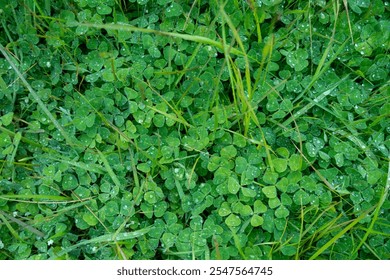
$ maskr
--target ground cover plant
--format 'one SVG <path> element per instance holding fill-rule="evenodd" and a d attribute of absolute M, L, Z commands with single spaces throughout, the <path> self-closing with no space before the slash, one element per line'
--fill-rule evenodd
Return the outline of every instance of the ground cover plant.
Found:
<path fill-rule="evenodd" d="M 390 259 L 390 204 L 388 196 L 390 185 L 389 151 L 390 147 L 389 58 L 389 2 L 376 0 L 314 0 L 310 1 L 290 0 L 205 1 L 167 0 L 78 0 L 72 1 L 0 0 L 0 259 Z"/>

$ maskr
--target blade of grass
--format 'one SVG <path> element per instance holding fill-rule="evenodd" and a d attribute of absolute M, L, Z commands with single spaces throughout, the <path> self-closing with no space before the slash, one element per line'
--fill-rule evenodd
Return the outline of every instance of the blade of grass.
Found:
<path fill-rule="evenodd" d="M 347 19 L 350 33 L 351 41 L 352 39 L 352 44 L 354 44 L 354 42 L 352 30 L 350 18 L 349 13 L 348 7 L 348 3 L 347 0 L 343 0 L 343 3 L 346 11 Z"/>
<path fill-rule="evenodd" d="M 313 260 L 317 258 L 320 255 L 327 249 L 332 245 L 347 232 L 350 230 L 358 223 L 363 219 L 367 217 L 367 216 L 371 210 L 372 209 L 369 209 L 361 214 L 358 218 L 355 219 L 347 226 L 332 238 L 325 244 L 312 255 L 309 259 L 309 260 Z"/>
<path fill-rule="evenodd" d="M 235 246 L 237 249 L 243 260 L 247 260 L 247 258 L 243 251 L 241 247 L 240 242 L 237 235 L 233 229 L 230 229 L 233 236 L 233 238 Z"/>
<path fill-rule="evenodd" d="M 28 144 L 39 148 L 43 151 L 49 153 L 56 153 L 59 152 L 55 150 L 44 146 L 38 142 L 33 141 L 30 139 L 23 136 L 21 136 L 21 141 Z M 7 134 L 12 137 L 15 137 L 18 132 L 14 132 L 2 126 L 0 126 L 0 131 L 1 131 Z"/>
<path fill-rule="evenodd" d="M 24 228 L 31 232 L 40 237 L 44 237 L 45 235 L 44 233 L 40 231 L 26 223 L 10 215 L 9 215 L 3 211 L 0 210 L 0 215 L 2 215 L 8 219 L 16 223 L 23 228 Z"/>
<path fill-rule="evenodd" d="M 85 200 L 81 202 L 78 200 L 79 201 L 74 201 L 75 203 L 69 206 L 64 207 L 54 212 L 53 211 L 53 215 L 58 215 L 72 210 L 82 206 L 87 205 L 90 203 L 91 203 L 91 199 L 87 200 Z"/>
<path fill-rule="evenodd" d="M 56 157 L 48 156 L 44 155 L 44 157 L 51 160 L 56 161 L 62 162 L 81 169 L 95 173 L 102 174 L 104 174 L 105 171 L 104 170 L 100 165 L 91 163 L 85 164 L 87 163 L 71 160 L 63 159 Z"/>
<path fill-rule="evenodd" d="M 251 118 L 255 124 L 259 129 L 262 139 L 262 144 L 265 148 L 271 171 L 274 170 L 273 162 L 271 156 L 270 147 L 267 143 L 261 126 L 255 113 L 255 111 L 251 103 L 252 95 L 252 84 L 251 80 L 249 60 L 242 42 L 237 30 L 227 14 L 225 12 L 222 5 L 220 3 L 220 13 L 232 31 L 234 36 L 233 37 L 237 42 L 240 48 L 245 61 L 245 82 L 246 88 L 244 85 L 239 68 L 234 64 L 230 55 L 232 47 L 231 45 L 226 44 L 226 38 L 224 24 L 222 25 L 223 37 L 224 53 L 226 58 L 227 66 L 229 70 L 230 80 L 232 84 L 233 97 L 236 103 L 240 100 L 241 102 L 241 110 L 244 115 L 244 136 L 247 136 Z M 238 104 L 235 104 L 237 108 Z"/>
<path fill-rule="evenodd" d="M 18 68 L 11 59 L 2 44 L 0 42 L 0 51 L 4 56 L 17 75 L 28 90 L 37 103 L 41 109 L 46 115 L 58 130 L 64 138 L 66 140 L 67 144 L 71 145 L 75 144 L 75 141 L 71 139 L 71 138 L 63 128 L 57 121 L 49 110 L 46 106 L 42 101 L 38 95 L 33 89 L 21 73 Z"/>
<path fill-rule="evenodd" d="M 60 196 L 52 195 L 38 195 L 28 194 L 24 195 L 20 194 L 9 194 L 7 195 L 3 194 L 5 195 L 0 195 L 0 199 L 8 200 L 17 199 L 25 199 L 42 200 L 50 200 L 50 202 L 48 201 L 46 202 L 49 203 L 67 202 L 71 201 L 71 198 L 69 197 Z"/>
<path fill-rule="evenodd" d="M 103 162 L 105 168 L 115 185 L 116 186 L 119 188 L 121 188 L 121 184 L 118 178 L 111 167 L 107 159 L 102 152 L 98 149 L 95 150 L 98 152 L 98 153 L 102 162 Z"/>
<path fill-rule="evenodd" d="M 14 229 L 10 223 L 8 221 L 5 216 L 1 213 L 0 214 L 0 218 L 6 226 L 13 236 L 17 239 L 21 241 L 23 241 L 16 231 Z"/>
<path fill-rule="evenodd" d="M 372 234 L 374 225 L 378 219 L 380 211 L 382 207 L 384 202 L 388 199 L 388 195 L 390 187 L 390 159 L 389 157 L 388 171 L 386 183 L 385 187 L 384 187 L 380 198 L 375 209 L 374 214 L 369 227 L 366 231 L 366 232 L 361 241 L 358 245 L 354 250 L 353 253 L 356 253 L 366 241 L 369 235 Z"/>
<path fill-rule="evenodd" d="M 173 115 L 160 110 L 154 107 L 147 105 L 148 108 L 160 114 L 161 114 L 167 118 L 170 119 L 174 120 L 174 121 L 182 124 L 188 127 L 192 127 L 183 117 L 179 118 Z"/>
<path fill-rule="evenodd" d="M 301 244 L 302 239 L 303 237 L 304 221 L 304 217 L 305 215 L 303 206 L 301 204 L 300 211 L 301 209 L 300 215 L 300 219 L 301 221 L 299 231 L 299 239 L 297 243 L 297 251 L 295 255 L 295 260 L 297 260 L 299 259 L 299 255 Z"/>
<path fill-rule="evenodd" d="M 113 233 L 107 234 L 100 236 L 87 240 L 83 240 L 74 245 L 67 247 L 60 251 L 56 254 L 56 257 L 59 257 L 65 254 L 70 252 L 78 247 L 93 243 L 106 243 L 115 242 L 119 241 L 132 239 L 137 238 L 144 235 L 149 232 L 152 228 L 151 226 L 135 231 L 131 232 L 126 232 L 117 234 Z"/>
<path fill-rule="evenodd" d="M 178 38 L 208 45 L 213 46 L 221 50 L 224 48 L 222 43 L 209 38 L 197 35 L 192 35 L 172 32 L 168 32 L 151 29 L 142 28 L 138 27 L 128 24 L 120 23 L 122 24 L 105 24 L 83 23 L 78 22 L 74 25 L 80 26 L 84 26 L 92 28 L 100 29 L 113 30 L 118 30 L 132 32 L 137 32 L 153 34 L 175 38 Z M 242 52 L 232 47 L 231 53 L 237 55 L 243 55 Z"/>
<path fill-rule="evenodd" d="M 226 13 L 223 8 L 223 5 L 220 5 L 220 13 L 228 25 L 233 34 L 233 35 L 239 46 L 241 50 L 241 54 L 243 57 L 245 61 L 245 71 L 246 89 L 248 93 L 249 100 L 253 99 L 252 98 L 252 86 L 250 73 L 250 69 L 249 60 L 247 55 L 242 41 L 239 35 L 237 30 L 227 14 Z M 230 53 L 234 54 L 233 50 L 234 50 L 233 46 L 230 50 Z"/>
<path fill-rule="evenodd" d="M 330 40 L 329 44 L 322 57 L 317 67 L 312 79 L 308 85 L 301 94 L 300 94 L 295 98 L 293 102 L 295 103 L 296 102 L 304 96 L 312 87 L 325 71 L 327 71 L 333 62 L 335 60 L 339 57 L 341 53 L 344 49 L 348 42 L 348 39 L 343 42 L 339 47 L 332 57 L 331 56 L 325 64 L 325 62 L 328 57 L 328 55 L 333 44 L 333 34 Z"/>
<path fill-rule="evenodd" d="M 304 115 L 307 111 L 324 99 L 327 96 L 335 89 L 339 86 L 338 85 L 348 78 L 348 75 L 347 75 L 335 83 L 327 90 L 318 95 L 317 97 L 312 100 L 309 100 L 309 103 L 295 113 L 285 121 L 283 122 L 281 126 L 276 129 L 276 132 L 279 132 L 281 129 L 281 127 L 286 127 L 292 122 L 299 117 Z"/>

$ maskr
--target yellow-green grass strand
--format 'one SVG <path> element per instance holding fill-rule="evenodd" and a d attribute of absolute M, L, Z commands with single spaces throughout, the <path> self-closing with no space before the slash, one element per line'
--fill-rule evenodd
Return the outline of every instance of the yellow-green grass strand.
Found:
<path fill-rule="evenodd" d="M 0 90 L 5 91 L 8 87 L 2 77 L 0 75 Z"/>
<path fill-rule="evenodd" d="M 375 230 L 373 230 L 369 231 L 373 234 L 383 236 L 387 238 L 390 238 L 390 233 L 382 232 Z M 384 219 L 379 217 L 375 223 L 375 224 L 380 225 L 386 226 L 389 227 L 387 219 L 384 223 L 379 222 Z M 368 231 L 369 229 L 361 226 L 360 228 L 359 226 L 359 230 Z"/>
<path fill-rule="evenodd" d="M 247 258 L 240 245 L 240 242 L 236 233 L 234 229 L 230 228 L 231 232 L 232 233 L 235 246 L 237 249 L 239 253 L 243 259 L 243 260 L 247 260 Z"/>
<path fill-rule="evenodd" d="M 137 189 L 137 194 L 136 192 L 135 197 L 133 194 L 134 205 L 138 205 L 137 206 L 141 203 L 142 197 L 145 192 L 146 187 L 145 186 L 147 181 L 143 179 L 142 184 L 137 184 L 140 186 L 135 190 L 133 192 L 134 194 Z M 138 173 L 136 173 L 137 175 L 138 177 Z"/>
<path fill-rule="evenodd" d="M 378 259 L 376 260 L 381 260 L 381 258 L 376 251 L 372 248 L 371 248 L 370 244 L 369 244 L 366 242 L 364 242 L 365 248 L 366 248 Z M 360 236 L 356 234 L 356 238 L 358 238 L 359 240 L 363 240 L 359 237 Z"/>
<path fill-rule="evenodd" d="M 325 237 L 325 236 L 330 234 L 334 231 L 341 227 L 341 224 L 337 224 L 337 222 L 345 215 L 343 214 L 339 214 L 338 216 L 333 218 L 333 219 L 326 223 L 315 231 L 316 237 L 315 241 L 316 240 L 317 241 L 321 240 L 321 238 Z"/>
<path fill-rule="evenodd" d="M 380 198 L 375 209 L 374 214 L 369 227 L 366 231 L 366 232 L 358 246 L 355 248 L 354 253 L 356 253 L 361 247 L 365 242 L 370 234 L 372 234 L 373 230 L 373 228 L 378 218 L 381 209 L 384 203 L 388 198 L 388 195 L 390 187 L 390 156 L 389 158 L 388 171 L 386 183 L 384 187 Z"/>
<path fill-rule="evenodd" d="M 347 0 L 343 0 L 343 3 L 345 8 L 347 19 L 350 35 L 352 43 L 353 45 L 354 43 L 352 28 L 350 18 L 348 6 L 348 4 Z"/>
<path fill-rule="evenodd" d="M 129 152 L 131 168 L 133 173 L 134 182 L 136 187 L 140 190 L 140 186 L 138 174 L 136 167 L 136 162 L 134 158 L 134 153 L 132 149 L 130 148 L 129 147 Z"/>
<path fill-rule="evenodd" d="M 304 96 L 312 87 L 319 78 L 330 66 L 339 56 L 344 49 L 349 40 L 347 39 L 343 42 L 337 50 L 332 57 L 328 58 L 328 56 L 329 52 L 333 45 L 333 37 L 332 37 L 325 51 L 322 56 L 314 74 L 311 81 L 301 94 L 300 94 L 295 98 L 293 102 L 296 102 Z M 329 60 L 325 63 L 326 62 L 327 58 Z"/>
<path fill-rule="evenodd" d="M 2 215 L 8 219 L 16 223 L 23 228 L 24 228 L 38 236 L 42 238 L 46 235 L 44 233 L 40 231 L 28 224 L 8 214 L 1 210 L 0 211 L 0 215 Z"/>
<path fill-rule="evenodd" d="M 84 170 L 87 171 L 96 173 L 100 174 L 104 174 L 105 172 L 104 168 L 97 164 L 91 163 L 85 164 L 87 163 L 64 159 L 57 157 L 53 156 L 49 156 L 43 155 L 43 157 L 44 157 L 51 160 L 65 163 Z"/>
<path fill-rule="evenodd" d="M 192 127 L 192 125 L 187 122 L 183 117 L 179 118 L 174 115 L 167 113 L 156 108 L 152 106 L 147 105 L 148 108 L 166 117 L 167 118 L 171 119 L 188 127 Z"/>
<path fill-rule="evenodd" d="M 336 204 L 332 204 L 326 208 L 321 211 L 316 217 L 312 223 L 303 231 L 302 236 L 302 237 L 309 233 L 316 224 L 318 222 L 319 222 L 322 217 L 328 212 L 335 208 L 335 207 L 339 202 Z M 318 231 L 323 231 L 323 229 L 322 227 L 317 230 Z M 319 210 L 315 211 L 318 212 L 318 211 Z M 333 218 L 332 222 L 334 220 Z"/>
<path fill-rule="evenodd" d="M 306 238 L 305 238 L 304 242 L 305 246 L 304 247 L 305 249 L 300 253 L 303 255 L 309 251 L 313 243 L 315 243 L 319 241 L 325 236 L 329 234 L 334 230 L 333 228 L 337 221 L 341 218 L 342 218 L 342 215 L 338 215 L 338 216 L 329 221 L 325 224 L 321 226 L 312 234 Z M 305 244 L 309 243 L 308 245 Z M 318 220 L 320 219 L 315 219 Z"/>
<path fill-rule="evenodd" d="M 372 209 L 369 209 L 361 214 L 358 218 L 355 219 L 351 222 L 342 230 L 338 233 L 325 244 L 312 255 L 309 259 L 310 260 L 314 260 L 333 244 L 346 233 L 350 230 L 358 223 L 365 218 L 366 218 L 371 210 Z"/>
<path fill-rule="evenodd" d="M 250 73 L 250 69 L 249 60 L 247 55 L 242 41 L 239 35 L 237 30 L 232 22 L 230 18 L 226 13 L 223 8 L 223 5 L 220 5 L 220 12 L 222 16 L 228 25 L 232 32 L 234 37 L 238 44 L 241 50 L 241 54 L 245 61 L 245 77 L 247 89 L 249 100 L 253 99 L 252 98 L 252 89 Z M 234 54 L 233 49 L 229 52 Z"/>
<path fill-rule="evenodd" d="M 343 78 L 335 83 L 327 90 L 321 93 L 315 98 L 312 100 L 302 108 L 296 112 L 290 117 L 285 121 L 282 123 L 282 127 L 287 127 L 288 125 L 299 117 L 304 115 L 307 111 L 324 99 L 327 96 L 336 88 L 337 88 L 340 83 L 347 79 L 348 75 Z M 277 127 L 276 133 L 280 131 L 281 127 Z"/>
<path fill-rule="evenodd" d="M 14 229 L 12 226 L 3 214 L 0 213 L 0 218 L 6 226 L 11 233 L 17 240 L 22 241 L 23 241 L 22 239 Z"/>
<path fill-rule="evenodd" d="M 261 28 L 260 24 L 264 21 L 264 14 L 265 14 L 263 10 L 262 11 L 261 16 L 263 16 L 259 19 L 257 12 L 258 7 L 253 3 L 256 1 L 252 0 L 248 0 L 250 1 L 246 1 L 250 4 L 250 7 L 253 13 L 255 19 L 256 25 L 257 39 L 258 39 L 257 41 L 259 44 L 262 43 L 262 35 Z"/>
<path fill-rule="evenodd" d="M 312 79 L 308 85 L 301 94 L 300 94 L 295 98 L 293 102 L 295 103 L 296 102 L 309 91 L 314 84 L 319 78 L 330 66 L 333 61 L 337 59 L 349 41 L 348 37 L 339 47 L 333 55 L 332 57 L 328 58 L 329 53 L 331 49 L 333 46 L 336 29 L 337 18 L 336 18 L 332 34 L 327 47 L 324 52 L 319 62 L 315 72 Z M 328 60 L 327 62 L 325 61 Z"/>
<path fill-rule="evenodd" d="M 258 88 L 258 86 L 260 82 L 264 83 L 265 81 L 266 76 L 267 72 L 263 70 L 267 57 L 268 59 L 268 65 L 271 60 L 271 58 L 273 47 L 275 43 L 274 40 L 275 40 L 274 35 L 270 36 L 268 40 L 265 41 L 264 46 L 262 50 L 262 57 L 260 63 L 259 62 L 260 65 L 257 71 L 258 73 L 256 78 L 255 76 L 255 79 L 253 87 L 254 89 Z M 262 98 L 265 98 L 266 94 L 265 96 Z M 264 77 L 264 79 L 261 78 Z M 266 68 L 267 70 L 267 65 Z"/>
<path fill-rule="evenodd" d="M 317 103 L 314 104 L 330 114 L 336 117 L 339 121 L 343 123 L 346 128 L 351 132 L 349 133 L 347 132 L 342 129 L 337 129 L 330 127 L 326 127 L 326 129 L 330 131 L 334 134 L 337 134 L 347 138 L 347 139 L 351 141 L 351 143 L 359 147 L 373 163 L 374 162 L 376 161 L 376 157 L 371 149 L 366 145 L 363 142 L 359 137 L 359 133 L 352 126 L 348 125 L 347 120 L 342 119 L 340 114 L 337 114 L 337 111 L 333 110 L 333 111 L 328 108 L 317 102 Z"/>
<path fill-rule="evenodd" d="M 176 80 L 177 81 L 173 84 L 176 88 L 177 86 L 185 73 L 186 73 L 186 71 L 190 66 L 197 55 L 202 45 L 202 43 L 199 43 L 196 47 L 191 56 L 188 60 L 180 73 L 180 74 Z M 208 29 L 214 28 L 216 20 L 219 18 L 215 17 L 212 22 L 208 25 Z M 194 2 L 189 13 L 188 13 L 186 21 L 186 23 L 188 19 L 192 10 L 192 9 L 197 1 L 194 1 Z M 206 64 L 202 67 L 202 68 L 206 66 Z"/>
<path fill-rule="evenodd" d="M 152 228 L 151 226 L 142 229 L 130 232 L 125 232 L 117 234 L 111 233 L 100 236 L 87 240 L 83 240 L 74 245 L 68 247 L 63 249 L 57 253 L 52 258 L 61 256 L 72 251 L 77 248 L 85 245 L 95 243 L 95 244 L 102 243 L 107 243 L 120 241 L 132 239 L 140 237 L 148 233 Z"/>
<path fill-rule="evenodd" d="M 72 200 L 72 198 L 68 197 L 61 196 L 55 195 L 43 195 L 25 194 L 2 194 L 4 195 L 0 195 L 0 199 L 8 200 L 21 199 L 30 199 L 34 201 L 49 200 L 45 202 L 51 203 L 64 202 L 66 202 Z"/>
<path fill-rule="evenodd" d="M 299 260 L 299 256 L 300 248 L 302 240 L 303 235 L 304 221 L 304 216 L 305 216 L 302 205 L 301 204 L 300 211 L 301 209 L 300 215 L 300 219 L 301 221 L 299 231 L 299 239 L 297 245 L 297 250 L 295 256 L 295 260 Z"/>
<path fill-rule="evenodd" d="M 7 160 L 7 164 L 10 166 L 14 165 L 14 161 L 19 145 L 19 144 L 21 140 L 22 134 L 19 132 L 17 132 L 14 137 L 13 141 L 13 145 L 14 147 L 11 155 Z M 12 171 L 12 180 L 14 180 L 15 174 L 15 168 L 13 168 Z"/>
<path fill-rule="evenodd" d="M 235 89 L 234 100 L 240 101 L 241 109 L 241 113 L 243 114 L 244 118 L 244 135 L 247 135 L 248 128 L 250 119 L 247 118 L 251 117 L 248 114 L 246 98 L 245 96 L 243 83 L 240 71 L 233 61 L 231 61 L 231 64 L 234 76 Z"/>
<path fill-rule="evenodd" d="M 121 184 L 118 178 L 113 170 L 110 165 L 107 159 L 103 153 L 98 149 L 96 147 L 96 150 L 98 153 L 103 163 L 105 168 L 115 185 L 116 186 L 119 188 L 121 188 Z"/>
<path fill-rule="evenodd" d="M 270 154 L 269 147 L 266 142 L 263 131 L 252 106 L 251 106 L 250 102 L 252 98 L 252 87 L 251 82 L 249 61 L 243 44 L 238 32 L 231 21 L 229 17 L 225 12 L 222 5 L 220 5 L 220 12 L 223 18 L 226 22 L 232 31 L 235 39 L 239 45 L 242 51 L 243 56 L 245 61 L 245 78 L 247 89 L 248 94 L 248 98 L 246 98 L 242 79 L 240 73 L 235 64 L 231 61 L 228 65 L 228 70 L 233 69 L 233 74 L 229 74 L 236 77 L 236 80 L 231 77 L 231 81 L 235 81 L 237 85 L 237 93 L 238 97 L 242 102 L 242 110 L 244 114 L 244 135 L 246 136 L 248 132 L 249 128 L 250 119 L 252 119 L 261 132 L 262 137 L 266 150 L 267 156 L 270 166 L 271 171 L 275 170 L 274 169 L 272 159 Z M 222 25 L 223 31 L 223 42 L 224 44 L 225 58 L 227 54 L 226 41 L 224 31 L 224 25 Z M 229 54 L 227 61 L 231 58 Z M 233 92 L 233 96 L 235 99 L 235 95 Z M 233 85 L 231 89 L 234 89 Z"/>
<path fill-rule="evenodd" d="M 85 205 L 91 203 L 92 199 L 90 198 L 87 199 L 89 200 L 84 200 L 80 202 L 80 200 L 73 201 L 69 201 L 69 203 L 73 203 L 72 205 L 68 206 L 66 206 L 56 211 L 53 211 L 53 215 L 57 216 L 64 213 L 72 210 Z"/>
<path fill-rule="evenodd" d="M 17 75 L 28 90 L 37 103 L 41 109 L 46 115 L 58 130 L 64 138 L 69 145 L 73 145 L 75 143 L 74 142 L 59 123 L 57 121 L 42 101 L 38 95 L 30 85 L 21 73 L 18 68 L 10 58 L 8 54 L 1 43 L 0 44 L 0 51 L 4 56 Z"/>
<path fill-rule="evenodd" d="M 189 68 L 199 51 L 202 44 L 199 43 L 193 52 L 191 56 L 188 60 L 184 67 L 183 66 L 183 70 L 180 70 L 180 73 L 176 80 L 174 84 L 175 89 L 179 83 L 186 72 L 190 70 Z"/>
<path fill-rule="evenodd" d="M 182 124 L 187 127 L 192 127 L 192 125 L 187 122 L 176 107 L 176 106 L 169 103 L 157 90 L 152 87 L 149 82 L 145 82 L 135 77 L 138 81 L 145 84 L 145 86 L 148 86 L 155 94 L 159 96 L 170 109 L 174 112 L 175 116 L 173 116 L 156 108 L 147 105 L 147 107 L 165 116 L 166 117 L 171 119 Z"/>
<path fill-rule="evenodd" d="M 233 102 L 237 110 L 239 109 L 238 103 L 236 95 L 235 85 L 235 81 L 232 69 L 232 65 L 231 64 L 232 62 L 230 57 L 230 53 L 232 46 L 232 45 L 227 44 L 226 39 L 226 31 L 225 26 L 226 25 L 222 24 L 222 37 L 223 51 L 225 59 L 224 61 L 228 70 L 230 82 L 230 86 L 232 90 Z"/>
<path fill-rule="evenodd" d="M 84 23 L 78 23 L 78 22 L 74 25 L 82 26 L 99 29 L 114 30 L 133 32 L 139 32 L 144 33 L 153 34 L 175 38 L 179 38 L 184 40 L 191 41 L 208 45 L 213 46 L 221 50 L 225 49 L 224 48 L 222 43 L 206 37 L 197 35 L 184 34 L 180 33 L 172 32 L 161 31 L 157 30 L 138 27 L 128 24 L 123 23 L 119 24 L 106 24 Z M 235 48 L 231 48 L 231 53 L 242 57 L 243 53 Z"/>
<path fill-rule="evenodd" d="M 175 185 L 177 189 L 179 196 L 182 202 L 183 202 L 185 195 L 182 187 L 180 182 L 178 181 L 180 180 L 175 179 Z"/>

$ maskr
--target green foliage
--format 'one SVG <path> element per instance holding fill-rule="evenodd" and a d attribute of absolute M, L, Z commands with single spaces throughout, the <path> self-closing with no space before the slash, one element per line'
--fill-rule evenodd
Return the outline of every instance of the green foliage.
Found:
<path fill-rule="evenodd" d="M 50 7 L 39 6 L 39 1 L 27 1 L 24 6 L 15 1 L 1 1 L 0 72 L 0 259 L 387 259 L 390 254 L 389 141 L 389 7 L 381 1 L 206 1 L 137 0 L 126 1 L 102 0 L 76 0 L 71 7 L 58 0 Z"/>

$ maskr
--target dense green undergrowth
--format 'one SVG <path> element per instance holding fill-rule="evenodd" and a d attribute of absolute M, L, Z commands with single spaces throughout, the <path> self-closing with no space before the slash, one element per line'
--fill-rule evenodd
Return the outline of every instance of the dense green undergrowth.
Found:
<path fill-rule="evenodd" d="M 390 147 L 389 58 L 390 40 L 389 2 L 376 0 L 291 1 L 273 0 L 262 1 L 106 0 L 45 1 L 31 0 L 0 0 L 0 114 L 0 259 L 388 259 L 390 255 L 389 151 Z"/>

